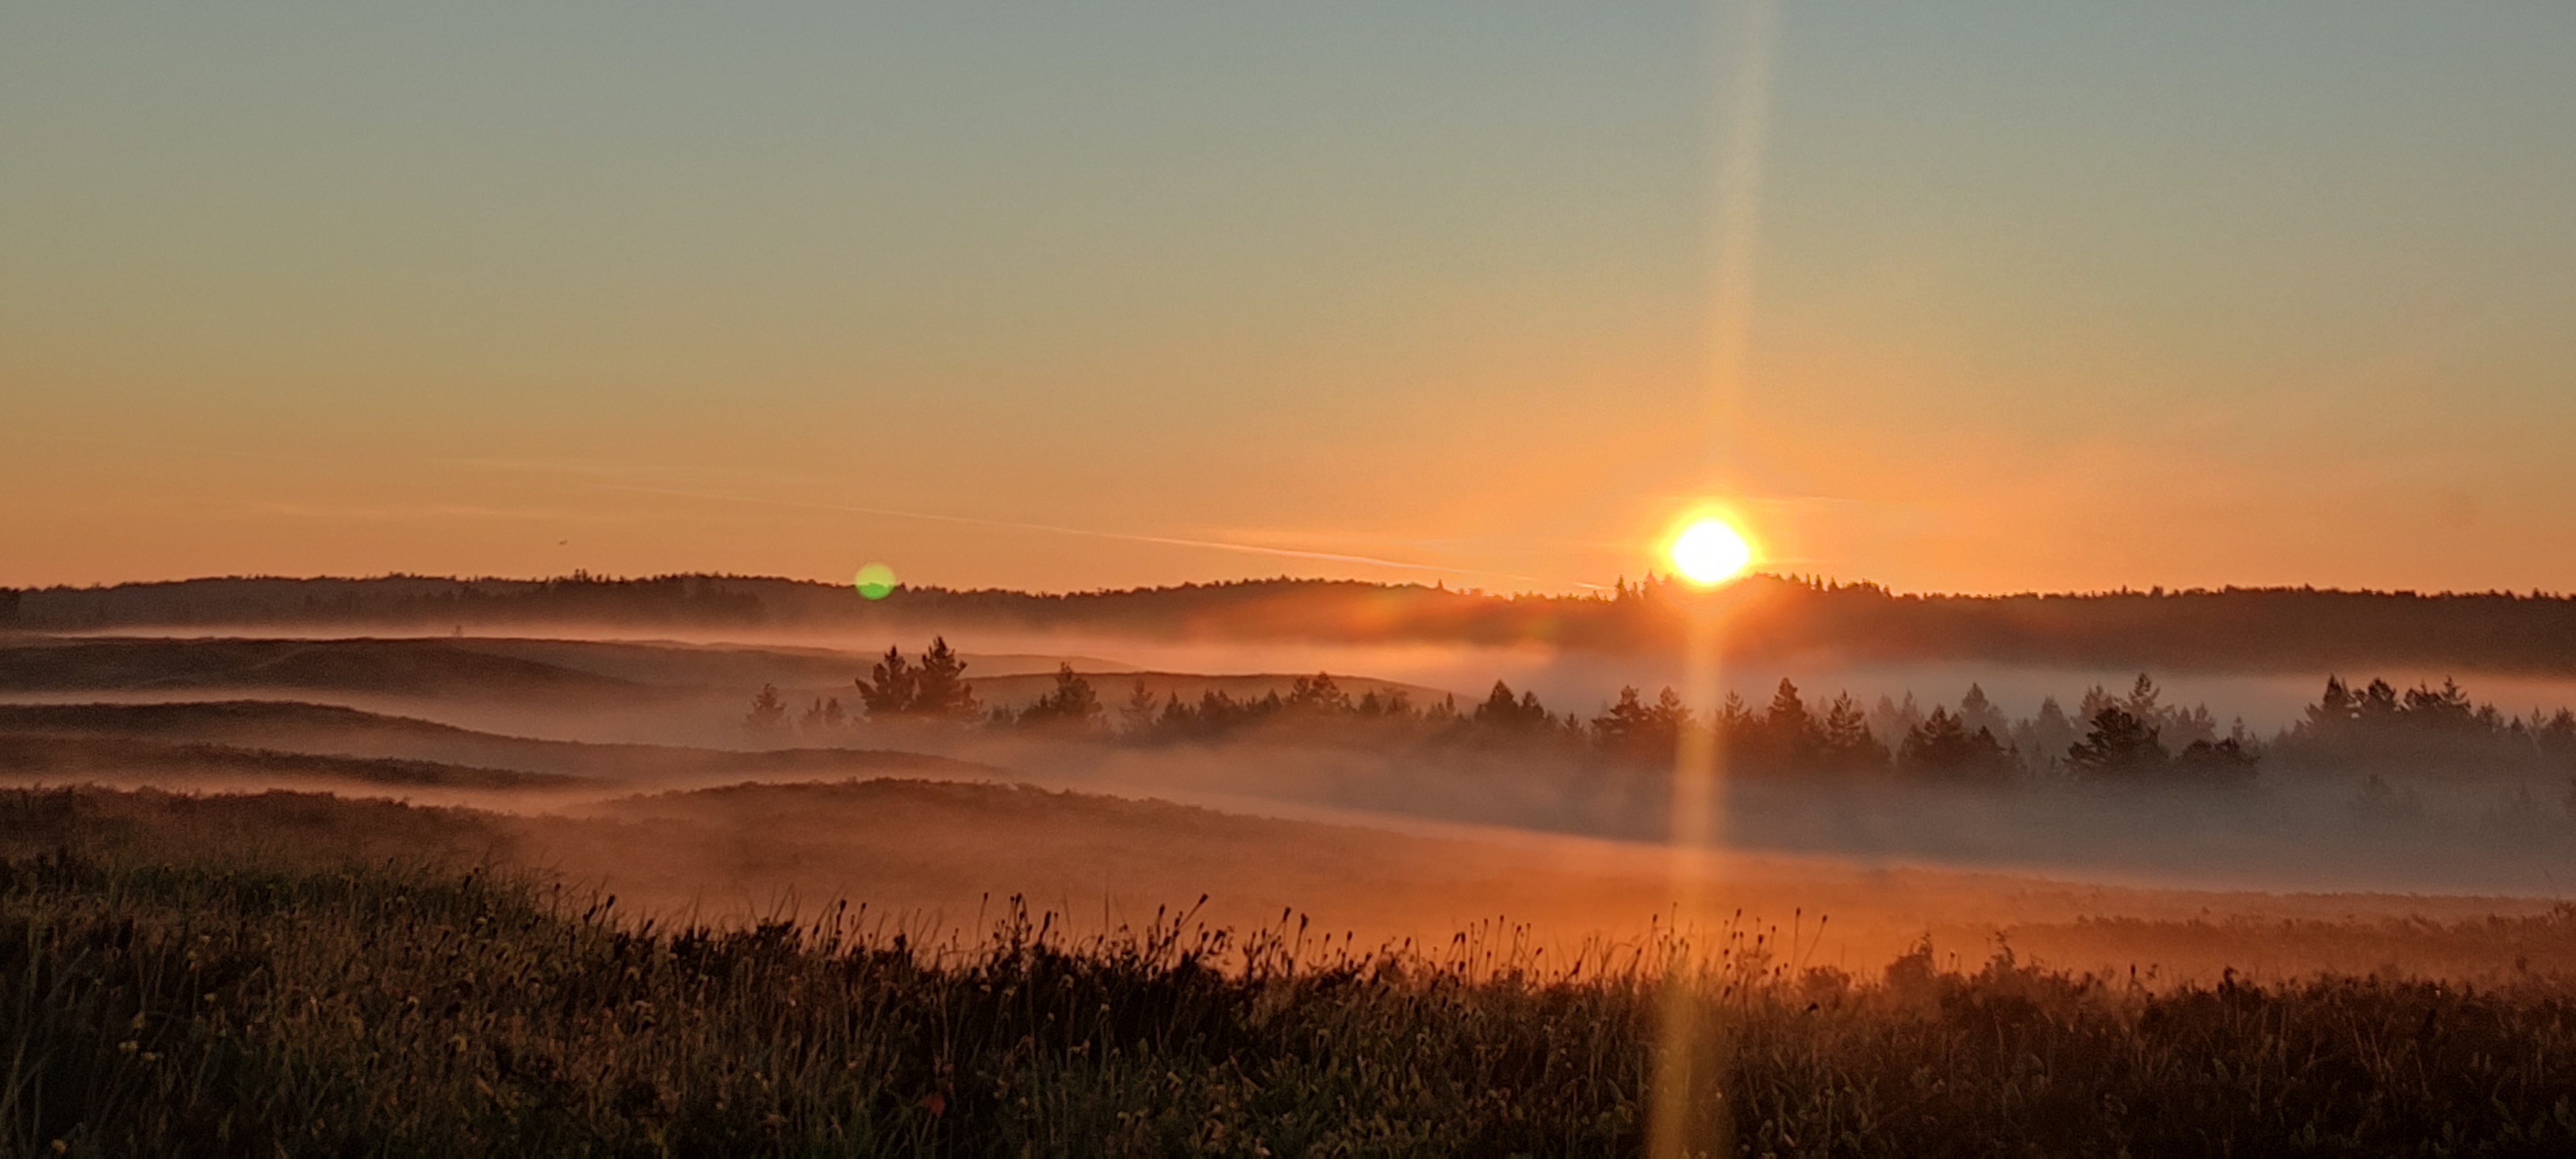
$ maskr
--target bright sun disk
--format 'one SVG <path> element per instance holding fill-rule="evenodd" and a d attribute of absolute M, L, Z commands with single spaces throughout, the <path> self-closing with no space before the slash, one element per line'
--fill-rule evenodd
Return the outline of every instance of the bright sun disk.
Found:
<path fill-rule="evenodd" d="M 1701 585 L 1713 585 L 1734 577 L 1751 564 L 1754 550 L 1742 533 L 1723 519 L 1704 517 L 1691 522 L 1670 543 L 1667 552 L 1672 564 L 1686 578 Z"/>

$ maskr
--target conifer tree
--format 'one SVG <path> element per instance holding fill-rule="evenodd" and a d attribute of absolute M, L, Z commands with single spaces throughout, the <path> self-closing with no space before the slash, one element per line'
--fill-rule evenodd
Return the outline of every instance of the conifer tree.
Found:
<path fill-rule="evenodd" d="M 967 665 L 939 636 L 924 653 L 914 673 L 910 714 L 928 719 L 957 720 L 971 719 L 979 712 L 980 706 L 969 683 L 964 680 L 963 673 Z"/>
<path fill-rule="evenodd" d="M 785 728 L 788 722 L 789 709 L 782 695 L 775 685 L 765 683 L 754 697 L 744 721 L 744 728 L 757 733 L 770 733 Z"/>
<path fill-rule="evenodd" d="M 1106 713 L 1088 681 L 1073 671 L 1069 663 L 1061 661 L 1053 690 L 1033 703 L 1019 714 L 1017 721 L 1020 726 L 1066 732 L 1086 732 L 1096 728 Z"/>
<path fill-rule="evenodd" d="M 1135 736 L 1144 734 L 1153 727 L 1158 712 L 1158 704 L 1145 680 L 1139 678 L 1134 681 L 1129 698 L 1120 711 L 1121 729 L 1126 735 Z"/>
<path fill-rule="evenodd" d="M 898 647 L 890 647 L 884 657 L 872 667 L 871 676 L 855 680 L 865 710 L 871 718 L 891 718 L 909 713 L 914 700 L 916 677 L 911 665 Z"/>
<path fill-rule="evenodd" d="M 2109 779 L 2143 779 L 2162 769 L 2170 759 L 2154 728 L 2115 703 L 2103 706 L 2091 719 L 2087 736 L 2069 749 L 2066 763 L 2080 775 Z"/>

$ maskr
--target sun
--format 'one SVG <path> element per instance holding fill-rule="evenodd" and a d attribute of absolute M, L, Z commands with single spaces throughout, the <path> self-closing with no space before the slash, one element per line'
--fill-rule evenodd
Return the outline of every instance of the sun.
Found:
<path fill-rule="evenodd" d="M 1668 543 L 1667 554 L 1671 562 L 1683 577 L 1699 585 L 1719 584 L 1743 572 L 1754 560 L 1753 546 L 1741 532 L 1725 520 L 1714 517 L 1701 517 L 1690 522 Z"/>

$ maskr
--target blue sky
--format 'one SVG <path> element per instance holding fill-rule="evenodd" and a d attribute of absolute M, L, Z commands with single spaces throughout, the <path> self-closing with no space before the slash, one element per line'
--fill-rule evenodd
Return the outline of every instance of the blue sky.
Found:
<path fill-rule="evenodd" d="M 1750 50 L 1733 7 L 1489 3 L 776 5 L 20 5 L 0 13 L 0 431 L 0 583 L 86 582 L 228 572 L 754 571 L 832 577 L 881 558 L 921 581 L 1059 588 L 1300 572 L 1567 590 L 1642 570 L 1656 529 L 1699 496 L 1731 502 L 1785 569 L 1969 590 L 2242 583 L 2566 588 L 2576 549 L 2576 10 L 2563 5 L 1790 5 L 1775 13 L 1736 430 L 1713 444 L 1707 418 L 1728 96 Z"/>

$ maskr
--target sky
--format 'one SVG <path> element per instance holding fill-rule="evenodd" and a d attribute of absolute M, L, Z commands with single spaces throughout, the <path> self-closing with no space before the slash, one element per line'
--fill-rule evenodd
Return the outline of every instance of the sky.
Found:
<path fill-rule="evenodd" d="M 1297 3 L 456 3 L 431 5 L 26 3 L 0 7 L 0 585 L 83 584 L 221 574 L 775 574 L 831 580 L 883 561 L 908 582 L 1062 590 L 1295 574 L 1563 593 L 1639 575 L 1675 514 L 1713 500 L 1747 523 L 1773 570 L 1965 592 L 2283 584 L 2469 590 L 2576 587 L 2576 5 L 1877 3 L 1583 5 L 1492 0 Z"/>

